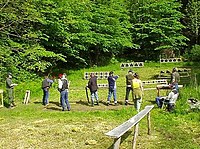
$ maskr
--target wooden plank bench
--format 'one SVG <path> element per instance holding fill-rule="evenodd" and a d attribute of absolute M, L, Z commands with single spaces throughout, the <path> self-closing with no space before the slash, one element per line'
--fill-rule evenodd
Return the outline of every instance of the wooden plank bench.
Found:
<path fill-rule="evenodd" d="M 105 134 L 110 137 L 114 138 L 114 142 L 113 147 L 115 149 L 119 149 L 120 144 L 122 135 L 123 135 L 134 126 L 135 126 L 135 130 L 134 134 L 135 133 L 133 141 L 133 148 L 135 148 L 136 139 L 138 128 L 138 124 L 143 117 L 144 119 L 144 116 L 148 115 L 148 134 L 150 134 L 150 111 L 153 109 L 154 105 L 148 105 L 150 106 L 146 106 L 145 109 L 144 109 L 134 116 L 122 124 L 110 131 L 106 133 Z"/>
<path fill-rule="evenodd" d="M 0 107 L 4 107 L 3 96 L 3 89 L 0 89 L 0 93 L 1 95 L 0 99 L 1 99 L 0 103 Z"/>

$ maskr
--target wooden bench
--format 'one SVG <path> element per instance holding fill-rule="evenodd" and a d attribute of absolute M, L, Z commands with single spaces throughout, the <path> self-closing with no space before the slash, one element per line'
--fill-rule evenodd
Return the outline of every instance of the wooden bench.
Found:
<path fill-rule="evenodd" d="M 4 107 L 3 96 L 3 89 L 0 89 L 1 98 L 0 96 L 1 99 L 0 104 L 1 104 L 0 107 Z"/>
<path fill-rule="evenodd" d="M 150 111 L 153 109 L 154 105 L 148 105 L 150 106 L 146 106 L 145 109 L 144 109 L 130 119 L 125 122 L 112 130 L 106 133 L 105 134 L 110 137 L 114 138 L 114 142 L 113 147 L 115 149 L 119 149 L 120 144 L 122 135 L 123 135 L 134 126 L 135 126 L 134 137 L 133 142 L 133 146 L 131 147 L 135 148 L 136 143 L 136 139 L 138 132 L 139 125 L 138 125 L 141 119 L 145 117 L 147 114 L 148 126 L 148 133 L 150 136 Z"/>

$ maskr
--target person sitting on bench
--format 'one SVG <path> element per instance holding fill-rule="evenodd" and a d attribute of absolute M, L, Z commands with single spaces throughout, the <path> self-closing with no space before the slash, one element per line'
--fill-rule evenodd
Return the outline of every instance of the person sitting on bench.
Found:
<path fill-rule="evenodd" d="M 172 90 L 168 95 L 169 96 L 157 97 L 156 98 L 156 103 L 160 109 L 161 108 L 163 107 L 163 104 L 167 105 L 167 110 L 170 112 L 174 110 L 176 100 L 177 100 L 179 94 L 175 88 L 174 86 Z"/>

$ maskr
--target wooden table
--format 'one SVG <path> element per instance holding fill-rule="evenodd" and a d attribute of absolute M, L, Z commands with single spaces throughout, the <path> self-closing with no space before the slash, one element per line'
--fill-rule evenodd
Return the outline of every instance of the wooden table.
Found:
<path fill-rule="evenodd" d="M 171 85 L 167 85 L 163 84 L 161 85 L 157 85 L 156 90 L 157 88 L 157 97 L 161 96 L 160 95 L 160 90 L 172 90 L 172 86 Z M 178 85 L 179 88 L 182 88 L 184 86 L 182 85 Z"/>

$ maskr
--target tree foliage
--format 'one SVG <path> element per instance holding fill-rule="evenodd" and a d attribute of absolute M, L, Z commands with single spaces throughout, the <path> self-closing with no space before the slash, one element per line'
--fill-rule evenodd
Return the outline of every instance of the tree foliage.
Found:
<path fill-rule="evenodd" d="M 188 24 L 181 25 L 181 20 L 184 14 L 180 11 L 181 3 L 174 0 L 113 0 L 111 1 L 105 0 L 27 0 L 2 0 L 0 3 L 0 62 L 1 76 L 5 75 L 9 71 L 17 74 L 49 72 L 56 67 L 61 67 L 67 69 L 77 69 L 83 67 L 89 67 L 95 65 L 104 65 L 110 62 L 113 57 L 121 57 L 125 51 L 131 56 L 138 57 L 145 54 L 145 59 L 156 60 L 161 49 L 170 49 L 178 51 L 182 50 L 187 46 L 186 41 L 188 41 L 183 30 L 186 25 L 191 31 L 191 33 L 195 33 L 195 37 L 199 38 L 199 21 L 195 22 L 199 17 L 199 2 L 191 0 L 187 8 L 188 11 L 185 16 L 188 17 Z M 181 1 L 186 6 L 186 2 Z"/>

